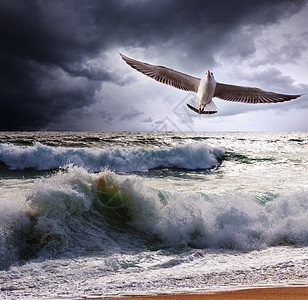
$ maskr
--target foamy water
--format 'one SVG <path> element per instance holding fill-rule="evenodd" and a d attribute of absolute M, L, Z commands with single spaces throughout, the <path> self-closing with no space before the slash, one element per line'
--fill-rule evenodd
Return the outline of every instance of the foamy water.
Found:
<path fill-rule="evenodd" d="M 44 145 L 37 142 L 34 146 L 17 146 L 10 144 L 0 144 L 0 160 L 12 169 L 16 169 L 23 170 L 27 168 L 32 168 L 38 170 L 48 170 L 58 168 L 70 164 L 83 167 L 90 171 L 99 171 L 103 168 L 107 168 L 111 170 L 126 172 L 142 171 L 142 172 L 161 167 L 192 169 L 208 169 L 218 164 L 218 159 L 222 157 L 225 151 L 219 148 L 212 148 L 204 144 L 189 144 L 172 147 L 164 147 L 150 148 L 146 149 L 141 147 L 128 148 L 120 147 L 113 147 L 104 149 L 94 148 L 76 148 L 54 147 Z"/>
<path fill-rule="evenodd" d="M 308 263 L 307 247 L 308 243 L 308 136 L 304 133 L 210 133 L 165 134 L 143 133 L 51 133 L 0 134 L 1 177 L 0 182 L 0 298 L 63 298 L 100 296 L 137 295 L 208 290 L 222 290 L 243 287 L 277 285 L 307 285 Z"/>

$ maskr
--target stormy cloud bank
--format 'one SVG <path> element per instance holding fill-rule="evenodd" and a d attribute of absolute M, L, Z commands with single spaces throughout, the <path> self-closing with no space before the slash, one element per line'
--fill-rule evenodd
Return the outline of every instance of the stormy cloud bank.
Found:
<path fill-rule="evenodd" d="M 161 64 L 174 63 L 180 71 L 199 73 L 218 65 L 217 56 L 221 56 L 222 60 L 241 61 L 253 56 L 259 48 L 255 40 L 255 32 L 273 24 L 279 23 L 297 13 L 307 5 L 307 0 L 255 1 L 180 1 L 176 0 L 158 1 L 106 1 L 95 0 L 85 1 L 66 1 L 62 0 L 44 1 L 33 1 L 11 0 L 0 2 L 0 98 L 1 102 L 0 119 L 0 130 L 42 130 L 50 128 L 75 129 L 68 124 L 61 126 L 62 120 L 74 110 L 77 120 L 91 106 L 97 108 L 103 125 L 92 129 L 111 130 L 116 122 L 127 122 L 135 118 L 141 118 L 141 123 L 148 124 L 155 119 L 134 105 L 134 95 L 121 113 L 119 104 L 103 108 L 99 104 L 108 93 L 108 84 L 119 87 L 128 86 L 137 79 L 125 74 L 117 67 L 113 68 L 109 53 L 118 49 L 153 49 L 152 57 Z M 272 66 L 259 78 L 267 78 L 275 83 L 292 86 L 295 79 L 284 77 L 274 64 L 300 60 L 308 47 L 308 43 L 295 42 L 282 45 L 281 55 L 267 47 L 266 53 L 259 60 L 255 60 L 256 65 L 271 62 Z M 177 59 L 178 54 L 183 54 L 184 59 Z M 307 33 L 302 39 L 308 41 Z M 253 79 L 254 74 L 247 74 Z M 107 129 L 104 124 L 110 124 Z"/>

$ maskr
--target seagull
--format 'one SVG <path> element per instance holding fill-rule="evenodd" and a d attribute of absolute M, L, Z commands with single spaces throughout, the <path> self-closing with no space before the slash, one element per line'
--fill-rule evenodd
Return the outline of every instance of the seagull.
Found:
<path fill-rule="evenodd" d="M 135 60 L 126 56 L 119 52 L 122 59 L 130 66 L 140 72 L 160 82 L 182 90 L 195 92 L 196 96 L 195 101 L 198 108 L 188 104 L 187 105 L 190 109 L 199 114 L 214 114 L 218 112 L 218 110 L 212 99 L 215 97 L 228 101 L 248 103 L 252 104 L 261 103 L 274 103 L 287 101 L 298 98 L 303 95 L 289 95 L 265 91 L 261 89 L 253 87 L 246 87 L 216 82 L 213 73 L 208 70 L 204 77 L 202 79 L 185 74 L 166 67 L 153 65 Z"/>

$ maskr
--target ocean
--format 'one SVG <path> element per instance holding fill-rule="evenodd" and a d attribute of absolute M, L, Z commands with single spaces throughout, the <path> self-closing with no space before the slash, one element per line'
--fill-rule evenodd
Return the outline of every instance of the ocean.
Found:
<path fill-rule="evenodd" d="M 167 293 L 193 293 L 257 287 L 308 285 L 308 132 L 184 132 L 0 132 L 0 299 L 69 299 L 85 297 L 110 297 Z"/>

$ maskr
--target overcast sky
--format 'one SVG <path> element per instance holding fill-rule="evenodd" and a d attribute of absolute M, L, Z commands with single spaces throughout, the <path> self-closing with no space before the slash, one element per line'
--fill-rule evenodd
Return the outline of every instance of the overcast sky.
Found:
<path fill-rule="evenodd" d="M 0 0 L 0 130 L 66 130 L 103 131 L 136 130 L 140 131 L 167 130 L 195 131 L 258 130 L 308 131 L 308 0 L 252 0 L 190 1 L 178 0 L 121 0 L 116 1 L 100 0 L 43 0 L 39 1 L 9 0 Z M 217 114 L 210 116 L 194 114 L 185 105 L 194 95 L 157 82 L 132 69 L 120 59 L 117 50 L 133 58 L 153 64 L 166 66 L 197 77 L 203 77 L 209 68 L 218 82 L 257 87 L 267 90 L 291 94 L 306 93 L 301 97 L 293 101 L 277 104 L 242 104 L 213 99 L 219 110 Z"/>

